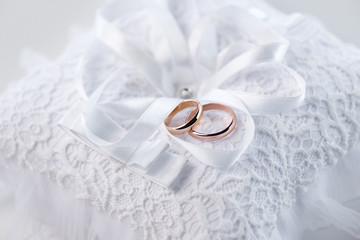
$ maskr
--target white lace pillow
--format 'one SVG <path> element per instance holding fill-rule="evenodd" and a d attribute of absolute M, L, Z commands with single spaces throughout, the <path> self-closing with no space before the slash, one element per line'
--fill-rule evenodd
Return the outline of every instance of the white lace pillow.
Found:
<path fill-rule="evenodd" d="M 312 182 L 319 171 L 327 166 L 335 163 L 359 138 L 360 110 L 360 50 L 344 44 L 317 25 L 308 21 L 309 27 L 316 30 L 307 41 L 301 41 L 301 37 L 309 33 L 307 28 L 295 33 L 288 33 L 287 37 L 291 44 L 285 63 L 297 71 L 307 81 L 307 95 L 303 106 L 287 114 L 265 115 L 254 117 L 256 128 L 255 138 L 245 153 L 230 169 L 224 171 L 200 164 L 185 178 L 181 180 L 182 185 L 174 191 L 163 188 L 131 171 L 115 160 L 105 156 L 76 141 L 60 129 L 57 124 L 61 117 L 79 98 L 75 83 L 78 63 L 93 38 L 92 34 L 79 38 L 69 46 L 63 55 L 55 62 L 39 68 L 35 70 L 20 81 L 12 84 L 0 99 L 0 152 L 1 166 L 5 169 L 28 169 L 38 174 L 45 175 L 60 186 L 71 189 L 76 197 L 87 201 L 96 208 L 101 209 L 113 217 L 128 220 L 130 226 L 147 239 L 183 238 L 188 239 L 223 239 L 227 238 L 268 239 L 275 227 L 277 215 L 285 208 L 293 204 L 299 191 Z M 245 78 L 256 78 L 260 83 L 263 75 L 254 68 L 243 73 Z"/>

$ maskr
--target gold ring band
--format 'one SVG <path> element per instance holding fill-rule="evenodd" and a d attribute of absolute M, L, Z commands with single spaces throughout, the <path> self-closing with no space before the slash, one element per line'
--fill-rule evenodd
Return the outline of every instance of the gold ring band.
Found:
<path fill-rule="evenodd" d="M 218 132 L 212 133 L 201 133 L 194 130 L 193 127 L 190 128 L 189 133 L 191 136 L 199 140 L 206 141 L 214 141 L 223 138 L 229 134 L 233 131 L 236 125 L 236 116 L 233 110 L 229 107 L 225 105 L 217 103 L 211 103 L 203 105 L 203 111 L 214 110 L 220 110 L 225 112 L 229 114 L 232 118 L 232 119 L 228 126 L 222 130 Z M 193 118 L 193 115 L 196 113 L 193 111 L 188 115 L 188 120 Z"/>
<path fill-rule="evenodd" d="M 167 129 L 171 134 L 176 135 L 183 134 L 187 132 L 201 119 L 203 111 L 203 107 L 198 101 L 194 100 L 184 100 L 184 101 L 178 104 L 167 117 L 164 121 L 165 125 Z M 169 126 L 172 119 L 176 114 L 185 109 L 190 107 L 195 107 L 195 108 L 192 112 L 192 116 L 188 118 L 186 122 L 183 125 L 175 127 L 171 127 Z"/>

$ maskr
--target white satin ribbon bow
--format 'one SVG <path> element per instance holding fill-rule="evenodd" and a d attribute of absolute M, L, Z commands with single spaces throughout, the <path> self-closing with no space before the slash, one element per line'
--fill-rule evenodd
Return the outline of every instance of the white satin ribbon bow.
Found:
<path fill-rule="evenodd" d="M 254 135 L 254 123 L 250 114 L 279 113 L 287 111 L 299 105 L 304 98 L 306 85 L 303 79 L 295 72 L 285 66 L 297 84 L 294 88 L 300 91 L 294 97 L 265 95 L 219 88 L 221 84 L 246 68 L 260 63 L 281 61 L 288 47 L 288 41 L 271 29 L 264 23 L 241 8 L 234 5 L 222 7 L 198 17 L 189 34 L 184 33 L 177 20 L 166 7 L 153 1 L 133 0 L 119 0 L 110 3 L 98 12 L 96 20 L 96 34 L 98 39 L 109 49 L 116 53 L 133 68 L 121 67 L 92 92 L 85 88 L 88 79 L 82 77 L 81 90 L 87 98 L 71 108 L 61 120 L 60 125 L 77 138 L 95 149 L 122 162 L 135 171 L 164 186 L 169 187 L 182 170 L 187 161 L 184 155 L 172 150 L 170 146 L 174 145 L 190 154 L 203 163 L 215 167 L 226 168 L 233 164 L 246 149 L 251 142 Z M 162 125 L 164 120 L 169 113 L 182 99 L 178 98 L 178 91 L 184 87 L 190 87 L 194 92 L 194 97 L 201 102 L 215 102 L 225 104 L 243 116 L 240 124 L 228 138 L 237 142 L 234 148 L 228 149 L 190 142 L 168 133 Z M 118 21 L 126 16 L 135 16 L 145 10 L 155 19 L 163 37 L 157 49 L 149 49 L 117 27 Z M 120 78 L 129 77 L 134 69 L 144 77 L 153 88 L 157 89 L 161 96 L 150 95 L 142 97 L 134 96 L 104 103 L 100 101 L 105 92 L 115 91 L 111 94 L 117 94 L 115 88 L 111 89 L 111 84 L 118 83 Z M 217 33 L 223 29 L 224 25 L 214 20 L 224 19 L 232 24 L 232 32 L 250 36 L 254 41 L 250 44 L 240 40 L 232 42 L 219 51 L 216 42 Z M 201 61 L 215 57 L 215 65 L 208 70 Z M 129 128 L 122 126 L 119 119 L 134 119 Z M 165 136 L 153 135 L 159 127 Z"/>

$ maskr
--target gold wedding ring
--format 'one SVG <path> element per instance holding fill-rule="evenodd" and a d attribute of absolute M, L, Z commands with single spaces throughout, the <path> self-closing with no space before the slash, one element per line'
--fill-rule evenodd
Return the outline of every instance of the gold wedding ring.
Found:
<path fill-rule="evenodd" d="M 184 101 L 177 105 L 167 117 L 164 121 L 165 125 L 167 129 L 171 134 L 176 135 L 183 134 L 187 132 L 201 119 L 203 111 L 203 107 L 198 101 L 194 100 L 184 100 Z M 176 114 L 185 109 L 191 107 L 195 107 L 195 109 L 191 112 L 193 112 L 192 117 L 188 118 L 188 120 L 182 125 L 175 127 L 170 127 L 170 123 L 172 119 Z"/>
<path fill-rule="evenodd" d="M 201 133 L 196 131 L 192 128 L 190 129 L 188 133 L 193 137 L 199 140 L 206 141 L 214 141 L 223 138 L 229 134 L 233 131 L 236 125 L 236 116 L 233 110 L 229 107 L 225 105 L 217 103 L 211 103 L 203 105 L 203 111 L 216 110 L 224 111 L 225 112 L 229 114 L 232 118 L 231 122 L 228 125 L 228 126 L 220 131 L 213 133 Z M 194 113 L 195 112 L 191 112 L 188 118 L 192 118 L 191 117 Z"/>
<path fill-rule="evenodd" d="M 204 141 L 214 141 L 223 138 L 231 133 L 234 129 L 236 125 L 237 119 L 236 121 L 236 116 L 233 110 L 229 107 L 225 105 L 218 103 L 209 103 L 202 106 L 198 101 L 194 100 L 185 100 L 178 105 L 167 117 L 164 122 L 169 132 L 175 135 L 183 134 L 187 132 L 193 137 L 199 140 Z M 223 129 L 220 131 L 212 133 L 201 133 L 194 130 L 194 128 L 202 117 L 203 111 L 208 111 L 211 110 L 218 110 L 223 111 L 229 114 L 232 118 L 231 122 Z M 170 122 L 175 115 L 184 109 L 189 107 L 196 107 L 188 116 L 187 120 L 183 125 L 176 127 L 169 127 Z"/>

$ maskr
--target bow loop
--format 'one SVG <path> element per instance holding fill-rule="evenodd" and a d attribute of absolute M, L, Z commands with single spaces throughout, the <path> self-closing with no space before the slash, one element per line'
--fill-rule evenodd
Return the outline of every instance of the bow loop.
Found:
<path fill-rule="evenodd" d="M 161 2 L 138 0 L 115 0 L 99 10 L 96 19 L 96 34 L 98 41 L 90 47 L 80 67 L 80 89 L 86 96 L 85 100 L 76 105 L 65 115 L 60 124 L 66 130 L 85 143 L 97 150 L 118 160 L 140 174 L 166 187 L 170 186 L 187 163 L 184 152 L 189 153 L 204 164 L 220 168 L 227 168 L 238 160 L 251 142 L 254 135 L 255 127 L 251 114 L 281 113 L 299 105 L 304 98 L 306 85 L 303 79 L 294 71 L 281 63 L 289 45 L 288 41 L 275 31 L 238 4 L 209 6 L 206 1 L 186 3 L 194 7 L 184 12 L 172 12 L 174 7 Z M 192 138 L 187 134 L 176 136 L 171 135 L 164 127 L 163 122 L 172 109 L 180 103 L 179 92 L 187 87 L 201 103 L 213 102 L 225 104 L 233 109 L 237 118 L 236 128 L 227 138 L 214 142 L 203 142 Z M 272 63 L 274 68 L 284 70 L 291 78 L 281 78 L 277 84 L 270 77 L 263 82 L 266 87 L 272 85 L 273 89 L 284 89 L 277 86 L 287 85 L 291 95 L 274 92 L 251 91 L 251 86 L 260 83 L 255 79 L 250 85 L 244 74 L 256 65 L 263 72 L 265 63 Z M 214 113 L 206 113 L 197 127 L 209 130 L 220 126 L 227 119 L 218 116 Z M 95 69 L 101 74 L 91 74 Z"/>

